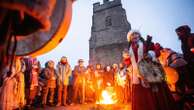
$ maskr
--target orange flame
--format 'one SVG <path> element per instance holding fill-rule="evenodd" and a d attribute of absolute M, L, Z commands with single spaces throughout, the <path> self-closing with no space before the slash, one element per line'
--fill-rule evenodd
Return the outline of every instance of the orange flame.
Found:
<path fill-rule="evenodd" d="M 107 87 L 106 89 L 102 91 L 100 98 L 99 102 L 98 100 L 97 103 L 98 104 L 116 104 L 118 102 L 116 93 L 113 88 L 114 87 Z"/>

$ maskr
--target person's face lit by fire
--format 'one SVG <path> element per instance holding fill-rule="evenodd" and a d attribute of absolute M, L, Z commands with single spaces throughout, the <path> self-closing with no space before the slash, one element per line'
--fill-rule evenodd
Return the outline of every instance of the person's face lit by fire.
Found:
<path fill-rule="evenodd" d="M 91 72 L 91 68 L 87 68 L 87 72 Z"/>
<path fill-rule="evenodd" d="M 49 61 L 48 64 L 49 69 L 50 68 L 54 68 L 54 62 L 53 61 Z"/>
<path fill-rule="evenodd" d="M 130 57 L 128 53 L 129 52 L 123 52 L 122 57 L 123 55 L 123 59 L 128 59 Z"/>
<path fill-rule="evenodd" d="M 68 63 L 67 62 L 67 57 L 62 57 L 61 59 L 61 63 L 64 64 Z"/>
<path fill-rule="evenodd" d="M 84 62 L 81 58 L 78 62 L 78 64 L 80 67 L 84 66 Z"/>
<path fill-rule="evenodd" d="M 32 67 L 33 69 L 38 68 L 39 68 L 39 62 L 37 60 L 33 62 Z"/>
<path fill-rule="evenodd" d="M 107 72 L 111 71 L 111 67 L 109 66 L 107 66 L 106 69 Z"/>
<path fill-rule="evenodd" d="M 87 71 L 90 72 L 94 70 L 93 67 L 94 66 L 89 66 L 91 65 L 87 66 Z"/>
<path fill-rule="evenodd" d="M 96 66 L 96 70 L 97 68 L 98 70 L 101 69 L 101 65 L 99 64 L 97 64 Z"/>
<path fill-rule="evenodd" d="M 117 64 L 113 64 L 112 66 L 113 70 L 118 70 L 118 65 Z"/>

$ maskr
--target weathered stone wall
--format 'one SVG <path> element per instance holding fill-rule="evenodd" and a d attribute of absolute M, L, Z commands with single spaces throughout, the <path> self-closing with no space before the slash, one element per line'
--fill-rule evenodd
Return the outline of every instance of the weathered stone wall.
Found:
<path fill-rule="evenodd" d="M 96 3 L 93 6 L 92 30 L 91 35 L 91 37 L 89 43 L 90 48 L 89 53 L 90 59 L 89 63 L 92 64 L 100 63 L 104 65 L 109 65 L 113 63 L 119 63 L 121 60 L 121 54 L 124 48 L 127 48 L 127 39 L 126 37 L 128 32 L 131 28 L 130 24 L 128 23 L 125 10 L 122 7 L 121 0 L 113 0 L 115 1 L 104 0 L 104 4 Z"/>

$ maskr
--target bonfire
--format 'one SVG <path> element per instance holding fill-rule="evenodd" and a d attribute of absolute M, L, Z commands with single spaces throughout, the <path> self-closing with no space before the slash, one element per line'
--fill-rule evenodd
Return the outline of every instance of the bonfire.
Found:
<path fill-rule="evenodd" d="M 113 88 L 110 84 L 106 84 L 109 86 L 107 87 L 103 90 L 102 90 L 100 98 L 96 103 L 97 104 L 116 104 L 118 102 L 117 97 L 116 90 L 115 92 L 114 86 Z"/>

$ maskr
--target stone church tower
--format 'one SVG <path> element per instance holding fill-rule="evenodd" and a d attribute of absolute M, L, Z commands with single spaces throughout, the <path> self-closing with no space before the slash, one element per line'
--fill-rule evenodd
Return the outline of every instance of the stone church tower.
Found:
<path fill-rule="evenodd" d="M 89 63 L 94 65 L 98 63 L 102 64 L 104 66 L 108 65 L 112 65 L 114 63 L 119 63 L 122 59 L 122 51 L 126 48 L 128 47 L 127 38 L 127 34 L 130 29 L 131 31 L 131 27 L 127 19 L 125 9 L 122 8 L 121 0 L 113 0 L 111 1 L 107 0 L 103 0 L 103 4 L 100 4 L 100 2 L 94 3 L 93 6 L 92 29 L 91 27 L 91 37 L 89 41 Z"/>

